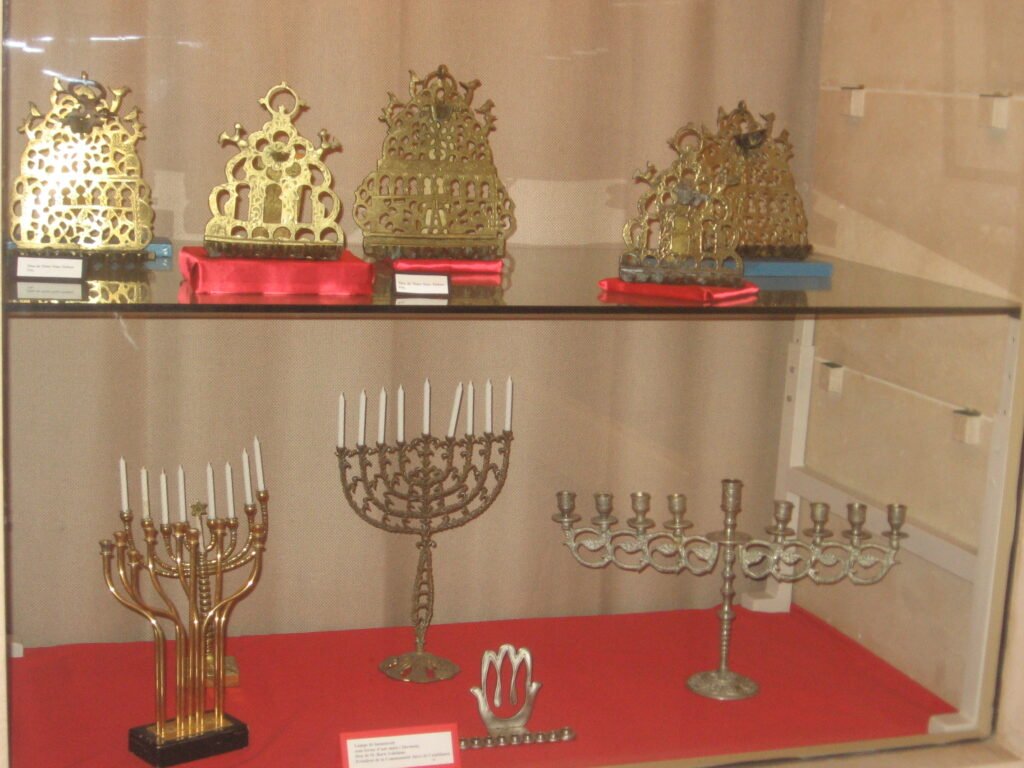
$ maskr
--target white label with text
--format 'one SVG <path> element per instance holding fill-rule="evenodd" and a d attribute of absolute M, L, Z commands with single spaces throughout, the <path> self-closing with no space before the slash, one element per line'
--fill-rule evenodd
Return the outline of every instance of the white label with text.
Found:
<path fill-rule="evenodd" d="M 452 733 L 448 731 L 390 735 L 347 739 L 345 746 L 348 768 L 417 768 L 431 766 L 451 766 L 455 764 Z"/>
<path fill-rule="evenodd" d="M 83 259 L 18 256 L 17 262 L 17 277 L 61 279 L 81 279 L 83 272 Z"/>
<path fill-rule="evenodd" d="M 449 292 L 449 281 L 447 275 L 412 274 L 408 273 L 394 273 L 396 293 L 401 294 L 447 296 Z"/>

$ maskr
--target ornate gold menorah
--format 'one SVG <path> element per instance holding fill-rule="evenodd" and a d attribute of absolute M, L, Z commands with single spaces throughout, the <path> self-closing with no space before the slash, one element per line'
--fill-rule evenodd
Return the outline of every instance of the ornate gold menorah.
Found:
<path fill-rule="evenodd" d="M 472 423 L 473 396 L 470 384 L 467 412 L 467 434 L 460 439 L 454 436 L 462 395 L 462 384 L 458 386 L 447 438 L 429 435 L 429 382 L 425 387 L 424 433 L 406 442 L 404 435 L 404 392 L 399 387 L 398 444 L 384 443 L 384 414 L 385 392 L 381 393 L 381 414 L 377 445 L 364 445 L 365 421 L 365 392 L 361 398 L 360 435 L 356 448 L 344 448 L 344 397 L 340 398 L 339 445 L 336 450 L 344 495 L 350 506 L 363 520 L 387 532 L 417 535 L 419 555 L 413 590 L 411 615 L 417 650 L 388 658 L 380 664 L 381 671 L 396 680 L 425 683 L 449 679 L 458 673 L 459 667 L 451 661 L 424 651 L 426 634 L 433 617 L 434 591 L 432 556 L 435 534 L 465 525 L 486 512 L 502 489 L 508 472 L 511 441 L 511 383 L 509 379 L 506 406 L 506 429 L 500 434 L 492 433 L 490 412 L 491 388 L 488 381 L 484 434 L 474 435 Z"/>
<path fill-rule="evenodd" d="M 790 525 L 794 507 L 789 501 L 774 501 L 773 525 L 765 529 L 770 539 L 760 541 L 736 530 L 737 518 L 742 508 L 742 482 L 734 479 L 722 480 L 723 529 L 704 536 L 687 536 L 684 532 L 694 525 L 686 519 L 686 496 L 676 493 L 668 495 L 670 517 L 662 530 L 652 530 L 656 524 L 648 518 L 650 494 L 641 491 L 631 494 L 633 517 L 626 521 L 629 530 L 615 529 L 612 494 L 595 493 L 596 515 L 589 526 L 575 526 L 582 519 L 575 512 L 575 492 L 561 491 L 556 494 L 559 512 L 551 518 L 561 526 L 565 544 L 577 561 L 588 568 L 603 568 L 609 565 L 637 573 L 649 567 L 661 573 L 676 574 L 687 571 L 699 576 L 711 573 L 722 560 L 719 667 L 692 675 L 686 685 L 697 694 L 720 700 L 738 700 L 757 694 L 758 683 L 728 668 L 735 597 L 734 581 L 737 569 L 753 580 L 772 578 L 782 582 L 795 582 L 805 578 L 817 584 L 834 584 L 844 580 L 860 586 L 879 583 L 896 563 L 901 540 L 907 537 L 901 530 L 907 516 L 904 504 L 887 505 L 888 530 L 883 533 L 888 545 L 869 543 L 871 534 L 864 530 L 868 508 L 860 502 L 846 505 L 850 529 L 842 533 L 847 542 L 831 541 L 828 529 L 829 505 L 821 502 L 810 503 L 811 528 L 804 531 L 808 541 L 799 540 Z"/>
<path fill-rule="evenodd" d="M 502 490 L 508 470 L 512 432 L 507 430 L 499 434 L 466 435 L 462 438 L 440 438 L 427 434 L 396 444 L 361 445 L 353 449 L 337 448 L 343 493 L 351 507 L 363 520 L 385 531 L 417 535 L 419 555 L 413 590 L 411 615 L 417 650 L 385 659 L 380 666 L 382 672 L 395 679 L 416 682 L 430 682 L 449 679 L 459 672 L 459 667 L 452 662 L 425 651 L 426 634 L 433 617 L 434 591 L 432 556 L 436 534 L 467 524 L 484 513 Z"/>
<path fill-rule="evenodd" d="M 143 493 L 142 547 L 137 544 L 133 526 L 134 514 L 127 506 L 127 495 L 122 483 L 122 528 L 99 544 L 107 588 L 119 603 L 147 620 L 152 631 L 155 657 L 154 674 L 155 714 L 154 723 L 129 729 L 129 750 L 153 765 L 171 765 L 246 747 L 248 740 L 247 725 L 224 712 L 226 680 L 225 646 L 229 619 L 236 605 L 253 591 L 260 578 L 269 526 L 268 515 L 269 493 L 260 487 L 254 504 L 248 482 L 247 456 L 245 465 L 246 501 L 243 508 L 248 532 L 240 536 L 240 520 L 234 515 L 233 492 L 228 491 L 228 517 L 217 517 L 212 502 L 212 475 L 208 475 L 211 506 L 200 502 L 190 507 L 196 524 L 187 521 L 183 506 L 181 522 L 167 522 L 166 479 L 161 477 L 164 522 L 157 526 L 148 514 L 148 489 Z M 173 633 L 175 674 L 174 716 L 168 717 L 166 684 L 168 624 Z M 233 590 L 226 587 L 225 577 L 234 570 L 246 573 L 243 583 Z M 165 585 L 177 582 L 185 598 L 181 609 Z M 213 688 L 213 709 L 206 708 L 207 683 Z M 262 486 L 262 470 L 258 463 L 258 484 Z M 180 496 L 184 497 L 183 478 L 179 484 Z"/>

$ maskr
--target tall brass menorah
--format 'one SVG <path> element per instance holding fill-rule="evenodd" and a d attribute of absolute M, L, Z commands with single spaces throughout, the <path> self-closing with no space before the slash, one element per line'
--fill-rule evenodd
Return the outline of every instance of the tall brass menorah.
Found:
<path fill-rule="evenodd" d="M 759 688 L 755 681 L 730 669 L 729 661 L 737 570 L 756 581 L 770 578 L 786 583 L 805 579 L 824 586 L 846 580 L 860 586 L 879 583 L 896 563 L 901 540 L 907 537 L 901 530 L 906 518 L 906 507 L 900 503 L 887 505 L 889 529 L 882 534 L 888 544 L 869 543 L 872 535 L 864 529 L 868 510 L 863 503 L 847 504 L 849 529 L 843 532 L 844 542 L 830 540 L 832 532 L 827 529 L 829 505 L 818 501 L 810 504 L 812 527 L 803 531 L 808 540 L 800 540 L 789 526 L 795 506 L 787 501 L 774 501 L 773 524 L 765 529 L 770 538 L 761 541 L 737 530 L 737 517 L 742 509 L 742 482 L 734 479 L 722 480 L 723 529 L 704 536 L 688 536 L 684 533 L 694 524 L 686 519 L 687 497 L 678 493 L 668 495 L 669 518 L 660 531 L 649 517 L 650 494 L 641 491 L 631 494 L 633 516 L 626 521 L 627 529 L 617 529 L 611 493 L 595 493 L 596 515 L 589 526 L 576 526 L 581 519 L 575 512 L 575 492 L 561 491 L 556 494 L 559 512 L 551 517 L 562 528 L 564 543 L 579 563 L 592 569 L 611 565 L 637 573 L 649 567 L 661 573 L 676 574 L 686 571 L 698 576 L 712 573 L 721 560 L 722 576 L 718 668 L 691 675 L 686 685 L 696 694 L 720 700 L 739 700 L 755 695 Z"/>
<path fill-rule="evenodd" d="M 360 396 L 359 428 L 356 448 L 345 448 L 345 395 L 339 398 L 339 425 L 337 455 L 344 497 L 360 518 L 381 530 L 417 536 L 418 562 L 413 586 L 411 619 L 415 635 L 415 650 L 385 659 L 380 665 L 381 671 L 395 680 L 426 683 L 450 679 L 460 671 L 454 662 L 425 651 L 426 635 L 433 617 L 434 595 L 432 552 L 436 534 L 467 524 L 484 513 L 500 494 L 507 476 L 512 438 L 511 425 L 512 384 L 509 378 L 506 395 L 505 430 L 498 435 L 493 432 L 491 418 L 491 383 L 485 386 L 484 434 L 473 433 L 473 384 L 469 384 L 465 437 L 455 437 L 463 390 L 461 382 L 457 387 L 447 436 L 443 438 L 430 434 L 430 384 L 425 381 L 423 434 L 406 441 L 404 426 L 404 388 L 398 388 L 397 444 L 385 443 L 386 390 L 380 392 L 378 441 L 374 446 L 365 444 L 366 394 Z"/>
<path fill-rule="evenodd" d="M 207 464 L 207 499 L 186 507 L 184 470 L 178 469 L 179 522 L 169 522 L 166 473 L 160 475 L 161 524 L 155 524 L 150 513 L 148 472 L 142 469 L 141 547 L 137 541 L 133 525 L 135 515 L 129 507 L 124 458 L 121 462 L 121 529 L 100 543 L 104 579 L 110 592 L 120 604 L 147 620 L 154 640 L 154 723 L 129 729 L 129 750 L 154 766 L 168 766 L 242 748 L 248 745 L 248 726 L 225 712 L 227 624 L 236 605 L 254 590 L 260 578 L 269 526 L 269 495 L 264 485 L 259 444 L 256 440 L 257 497 L 253 499 L 247 452 L 243 452 L 246 534 L 240 535 L 240 522 L 235 513 L 233 482 L 230 465 L 225 466 L 227 516 L 217 517 L 212 468 Z M 168 716 L 166 688 L 168 624 L 174 640 L 174 716 Z M 226 585 L 226 576 L 236 571 L 244 578 L 234 590 Z M 185 600 L 173 600 L 170 587 L 176 582 Z M 207 709 L 206 686 L 213 688 L 213 708 Z"/>

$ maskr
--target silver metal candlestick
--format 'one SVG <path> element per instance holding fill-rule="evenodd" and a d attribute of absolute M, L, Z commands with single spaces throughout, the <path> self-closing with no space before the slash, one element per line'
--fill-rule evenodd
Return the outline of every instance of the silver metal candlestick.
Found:
<path fill-rule="evenodd" d="M 677 493 L 668 495 L 669 518 L 662 531 L 651 530 L 656 524 L 646 516 L 650 510 L 650 494 L 641 491 L 631 494 L 633 517 L 626 521 L 629 530 L 615 529 L 612 494 L 595 493 L 596 516 L 588 527 L 575 526 L 582 518 L 575 513 L 575 492 L 561 491 L 556 494 L 559 512 L 551 518 L 561 526 L 566 545 L 578 563 L 590 568 L 603 568 L 611 564 L 624 570 L 641 572 L 649 567 L 661 573 L 678 574 L 686 570 L 698 576 L 712 572 L 722 560 L 722 603 L 718 613 L 720 621 L 720 658 L 718 668 L 693 675 L 686 684 L 695 693 L 722 701 L 748 698 L 758 692 L 758 683 L 731 670 L 728 663 L 734 610 L 736 568 L 753 580 L 772 578 L 782 582 L 795 582 L 805 578 L 819 584 L 834 584 L 846 579 L 859 586 L 879 583 L 896 563 L 901 540 L 907 537 L 901 530 L 906 518 L 906 506 L 892 503 L 887 508 L 890 529 L 883 533 L 889 544 L 867 543 L 872 535 L 864 530 L 867 507 L 855 502 L 846 506 L 850 529 L 843 532 L 846 543 L 830 540 L 832 533 L 826 529 L 830 505 L 818 502 L 810 504 L 811 528 L 804 531 L 809 541 L 798 540 L 795 530 L 788 527 L 793 515 L 793 503 L 774 501 L 773 525 L 766 528 L 769 538 L 761 541 L 736 530 L 737 517 L 742 508 L 742 482 L 734 479 L 722 480 L 723 529 L 704 536 L 686 536 L 692 523 L 686 519 L 686 496 Z"/>
<path fill-rule="evenodd" d="M 336 452 L 345 499 L 360 518 L 376 527 L 389 532 L 416 535 L 419 556 L 413 588 L 411 614 L 416 646 L 414 651 L 387 658 L 380 665 L 381 671 L 396 680 L 424 683 L 449 679 L 458 673 L 459 666 L 424 650 L 426 635 L 433 616 L 434 592 L 432 557 L 436 534 L 467 524 L 481 515 L 491 506 L 504 486 L 508 471 L 512 432 L 507 429 L 500 434 L 491 433 L 441 438 L 426 434 L 393 445 L 379 442 L 375 446 L 359 445 L 354 448 L 337 447 Z"/>

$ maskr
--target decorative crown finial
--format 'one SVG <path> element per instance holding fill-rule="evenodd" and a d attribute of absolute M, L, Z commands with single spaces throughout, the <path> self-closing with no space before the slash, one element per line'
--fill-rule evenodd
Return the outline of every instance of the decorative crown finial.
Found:
<path fill-rule="evenodd" d="M 345 244 L 345 234 L 338 223 L 342 210 L 340 199 L 331 188 L 332 177 L 323 160 L 325 155 L 342 147 L 324 128 L 318 132 L 318 147 L 298 133 L 293 123 L 307 105 L 286 82 L 272 87 L 258 102 L 270 113 L 270 119 L 256 132 L 249 135 L 240 123 L 235 123 L 231 134 L 224 132 L 218 137 L 222 145 L 232 144 L 240 150 L 226 165 L 226 182 L 214 188 L 210 195 L 211 218 L 206 227 L 206 243 L 211 255 L 337 259 Z"/>

